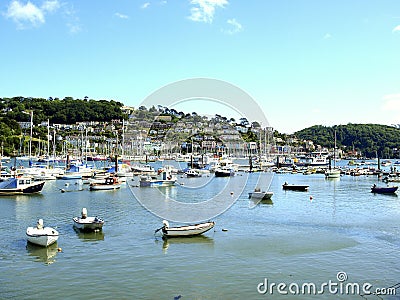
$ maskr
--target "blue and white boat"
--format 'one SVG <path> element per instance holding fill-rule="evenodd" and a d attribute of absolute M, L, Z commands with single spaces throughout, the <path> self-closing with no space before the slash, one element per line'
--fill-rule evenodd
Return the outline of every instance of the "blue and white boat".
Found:
<path fill-rule="evenodd" d="M 142 175 L 140 178 L 140 186 L 143 187 L 153 187 L 170 186 L 174 185 L 177 180 L 177 178 L 171 171 L 167 169 L 168 170 L 161 170 L 159 171 L 157 176 Z"/>
<path fill-rule="evenodd" d="M 27 177 L 23 177 L 15 178 L 12 177 L 0 182 L 0 195 L 13 195 L 28 194 L 32 194 L 41 192 L 45 183 L 46 182 L 42 181 L 34 182 L 31 178 Z"/>

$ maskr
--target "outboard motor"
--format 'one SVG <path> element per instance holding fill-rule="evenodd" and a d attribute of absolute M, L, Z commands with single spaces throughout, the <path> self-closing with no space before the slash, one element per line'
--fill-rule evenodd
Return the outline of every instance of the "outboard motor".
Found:
<path fill-rule="evenodd" d="M 169 222 L 167 220 L 163 220 L 163 224 L 165 228 L 169 228 Z"/>
<path fill-rule="evenodd" d="M 43 229 L 43 219 L 39 219 L 37 223 L 37 229 Z"/>
<path fill-rule="evenodd" d="M 81 218 L 84 219 L 87 217 L 87 209 L 86 208 L 82 208 L 82 213 L 80 214 L 82 214 Z"/>

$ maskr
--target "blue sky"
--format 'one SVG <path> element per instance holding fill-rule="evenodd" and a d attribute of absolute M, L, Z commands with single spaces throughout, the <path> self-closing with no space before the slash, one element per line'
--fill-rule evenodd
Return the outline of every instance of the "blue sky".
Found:
<path fill-rule="evenodd" d="M 226 81 L 244 90 L 258 102 L 271 126 L 281 132 L 289 133 L 314 125 L 334 125 L 354 123 L 400 124 L 400 0 L 339 0 L 333 1 L 311 0 L 248 0 L 213 0 L 147 1 L 125 0 L 112 1 L 52 0 L 5 0 L 0 3 L 1 70 L 0 75 L 0 97 L 24 96 L 29 97 L 66 97 L 116 100 L 136 107 L 150 94 L 161 87 L 180 80 L 199 77 L 213 78 Z M 195 103 L 184 106 L 185 111 L 231 116 L 228 109 Z"/>

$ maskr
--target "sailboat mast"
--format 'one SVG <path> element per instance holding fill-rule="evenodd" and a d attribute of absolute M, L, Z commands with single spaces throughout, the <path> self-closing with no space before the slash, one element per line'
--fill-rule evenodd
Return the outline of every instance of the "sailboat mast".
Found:
<path fill-rule="evenodd" d="M 336 168 L 336 129 L 334 132 L 334 168 Z"/>
<path fill-rule="evenodd" d="M 31 159 L 32 146 L 32 142 L 33 128 L 33 110 L 31 110 L 30 113 L 30 131 L 29 148 L 29 159 Z"/>
<path fill-rule="evenodd" d="M 49 161 L 50 158 L 50 133 L 49 122 L 49 118 L 47 121 L 47 157 Z"/>

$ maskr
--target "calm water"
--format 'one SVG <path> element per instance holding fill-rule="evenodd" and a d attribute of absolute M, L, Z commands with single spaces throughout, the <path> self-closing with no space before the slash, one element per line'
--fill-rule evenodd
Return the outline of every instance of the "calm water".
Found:
<path fill-rule="evenodd" d="M 330 281 L 337 282 L 337 272 L 346 272 L 348 278 L 346 282 L 369 283 L 375 288 L 389 287 L 400 282 L 400 225 L 400 197 L 370 194 L 370 186 L 379 181 L 374 177 L 343 177 L 339 180 L 326 180 L 323 175 L 275 174 L 270 189 L 274 192 L 273 204 L 260 204 L 253 208 L 247 196 L 254 189 L 258 174 L 250 174 L 242 195 L 226 212 L 215 218 L 216 224 L 215 230 L 197 238 L 163 240 L 154 236 L 154 230 L 161 226 L 161 219 L 144 209 L 126 184 L 118 191 L 88 191 L 86 185 L 82 191 L 71 180 L 66 193 L 61 193 L 59 188 L 65 188 L 66 181 L 47 182 L 41 195 L 0 197 L 0 299 L 46 299 L 50 298 L 75 299 L 277 299 L 288 298 L 276 292 L 263 294 L 257 293 L 257 286 L 266 279 L 271 283 L 296 283 L 313 282 L 317 285 Z M 161 190 L 135 187 L 137 181 L 128 180 L 127 184 L 147 197 L 160 197 L 160 193 L 193 202 L 209 197 L 219 192 L 228 180 L 241 180 L 240 176 L 230 179 L 209 177 L 205 187 L 198 189 L 188 189 L 194 182 L 184 178 L 178 178 L 183 185 Z M 25 229 L 35 224 L 38 218 L 43 218 L 46 226 L 56 227 L 61 235 L 56 245 L 44 249 L 26 244 Z M 84 234 L 74 231 L 71 218 L 81 213 L 82 207 L 87 207 L 89 215 L 98 215 L 106 220 L 102 233 Z M 285 182 L 311 185 L 308 192 L 283 191 L 281 185 Z M 363 299 L 357 295 L 331 295 L 327 292 L 312 297 L 316 299 Z M 310 295 L 293 295 L 292 299 L 311 299 Z M 382 296 L 383 299 L 397 299 L 396 296 Z M 366 299 L 379 299 L 374 295 Z M 59 246 L 63 252 L 56 251 Z M 226 197 L 232 196 L 226 191 Z"/>

